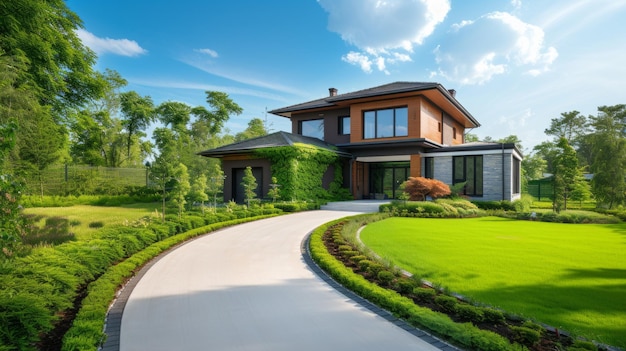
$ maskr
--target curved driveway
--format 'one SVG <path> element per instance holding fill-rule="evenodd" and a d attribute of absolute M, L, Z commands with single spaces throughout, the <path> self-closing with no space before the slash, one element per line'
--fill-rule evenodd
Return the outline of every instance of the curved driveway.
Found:
<path fill-rule="evenodd" d="M 320 210 L 286 215 L 239 225 L 219 231 L 192 241 L 174 250 L 155 263 L 145 274 L 132 291 L 123 312 L 120 334 L 120 351 L 195 350 L 299 350 L 440 350 L 358 304 L 335 290 L 313 273 L 302 258 L 300 247 L 305 236 L 316 227 L 329 221 L 356 213 Z"/>

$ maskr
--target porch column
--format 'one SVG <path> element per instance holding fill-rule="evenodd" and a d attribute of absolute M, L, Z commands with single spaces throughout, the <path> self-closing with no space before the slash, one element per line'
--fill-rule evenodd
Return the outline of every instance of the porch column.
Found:
<path fill-rule="evenodd" d="M 422 176 L 421 169 L 421 155 L 419 154 L 415 154 L 410 156 L 410 177 L 420 177 Z"/>

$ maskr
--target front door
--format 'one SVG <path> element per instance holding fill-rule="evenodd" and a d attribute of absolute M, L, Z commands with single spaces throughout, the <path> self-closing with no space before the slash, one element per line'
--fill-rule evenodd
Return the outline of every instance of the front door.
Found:
<path fill-rule="evenodd" d="M 401 192 L 400 185 L 407 180 L 410 173 L 410 164 L 407 162 L 389 162 L 387 163 L 374 163 L 370 164 L 370 198 L 383 199 L 396 199 Z"/>

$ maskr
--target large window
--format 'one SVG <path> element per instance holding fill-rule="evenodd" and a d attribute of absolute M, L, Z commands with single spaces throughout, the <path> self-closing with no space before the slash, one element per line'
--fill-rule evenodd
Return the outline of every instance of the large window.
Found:
<path fill-rule="evenodd" d="M 308 120 L 299 122 L 299 134 L 305 136 L 317 138 L 324 141 L 324 119 L 317 119 L 315 120 Z"/>
<path fill-rule="evenodd" d="M 434 179 L 434 158 L 432 157 L 425 157 L 424 160 L 424 176 L 425 178 Z"/>
<path fill-rule="evenodd" d="M 365 111 L 363 116 L 364 134 L 365 139 L 383 138 L 404 136 L 408 136 L 408 107 L 401 107 L 399 108 L 381 109 L 379 110 Z"/>
<path fill-rule="evenodd" d="M 462 193 L 469 196 L 483 196 L 483 156 L 458 156 L 453 158 L 453 184 L 456 184 L 466 182 Z"/>
<path fill-rule="evenodd" d="M 521 193 L 521 186 L 520 182 L 521 178 L 520 176 L 521 172 L 521 161 L 515 158 L 513 158 L 513 193 L 517 194 Z"/>
<path fill-rule="evenodd" d="M 339 117 L 339 134 L 342 135 L 350 135 L 350 116 L 343 116 Z"/>

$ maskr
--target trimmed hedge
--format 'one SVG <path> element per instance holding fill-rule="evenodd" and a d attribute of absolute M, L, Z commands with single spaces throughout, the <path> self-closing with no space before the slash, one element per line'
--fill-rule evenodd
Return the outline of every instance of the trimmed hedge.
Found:
<path fill-rule="evenodd" d="M 468 349 L 493 351 L 512 350 L 524 350 L 524 347 L 518 344 L 512 344 L 505 338 L 492 332 L 481 330 L 469 323 L 455 323 L 447 315 L 418 306 L 411 300 L 402 296 L 395 291 L 383 288 L 368 281 L 345 266 L 327 251 L 322 238 L 325 232 L 331 227 L 346 220 L 340 219 L 326 224 L 315 229 L 310 236 L 309 248 L 313 260 L 339 283 L 380 307 L 388 310 L 396 316 L 405 320 L 414 326 L 434 333 Z"/>

